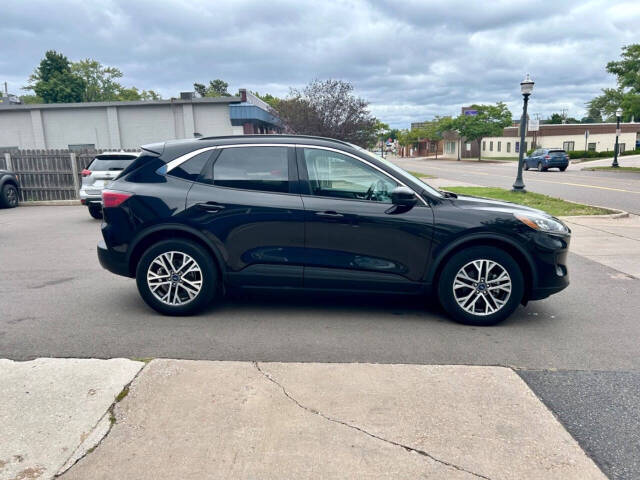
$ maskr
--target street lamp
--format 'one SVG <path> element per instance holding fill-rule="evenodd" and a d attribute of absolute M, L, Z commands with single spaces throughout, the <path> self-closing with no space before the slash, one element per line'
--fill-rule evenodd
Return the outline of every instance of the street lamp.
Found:
<path fill-rule="evenodd" d="M 517 177 L 513 185 L 513 192 L 525 192 L 525 187 L 522 176 L 524 152 L 525 148 L 525 140 L 527 125 L 527 109 L 528 99 L 533 89 L 534 83 L 528 73 L 525 79 L 520 83 L 521 87 L 521 92 L 524 98 L 523 107 L 523 112 L 520 123 L 520 144 Z"/>
<path fill-rule="evenodd" d="M 619 168 L 618 160 L 618 156 L 619 144 L 618 139 L 620 132 L 620 123 L 621 117 L 623 112 L 621 108 L 618 108 L 615 113 L 616 113 L 617 124 L 616 125 L 616 133 L 614 153 L 614 159 L 612 165 L 613 168 Z"/>

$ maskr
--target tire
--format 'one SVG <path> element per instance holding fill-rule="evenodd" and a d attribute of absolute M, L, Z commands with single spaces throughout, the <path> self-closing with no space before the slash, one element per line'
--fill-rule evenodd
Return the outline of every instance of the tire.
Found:
<path fill-rule="evenodd" d="M 18 192 L 17 188 L 13 184 L 7 183 L 2 188 L 0 195 L 0 206 L 9 208 L 13 208 L 17 207 L 19 203 Z"/>
<path fill-rule="evenodd" d="M 540 162 L 539 161 L 537 165 L 537 169 L 539 172 L 543 172 L 546 171 L 546 168 L 544 168 L 542 163 Z"/>
<path fill-rule="evenodd" d="M 102 208 L 99 204 L 98 206 L 91 205 L 88 207 L 89 213 L 94 219 L 102 219 L 103 217 Z"/>
<path fill-rule="evenodd" d="M 164 315 L 183 316 L 195 314 L 205 308 L 215 296 L 218 279 L 217 269 L 209 252 L 199 244 L 186 240 L 177 239 L 158 242 L 147 249 L 140 259 L 136 268 L 136 281 L 139 292 L 145 302 L 151 307 Z M 155 259 L 164 254 L 168 255 L 162 259 L 167 268 L 183 268 L 187 275 L 180 277 L 171 278 L 159 259 L 158 263 Z M 149 284 L 149 273 L 162 276 L 166 275 L 168 284 L 159 286 Z M 189 272 L 192 267 L 189 258 L 195 262 L 198 271 Z M 168 264 L 173 252 L 173 266 Z M 198 282 L 201 288 L 195 293 Z M 168 296 L 168 299 L 163 301 L 160 297 Z M 178 302 L 174 302 L 177 292 Z M 166 281 L 161 277 L 160 282 Z M 152 291 L 153 286 L 157 294 Z"/>
<path fill-rule="evenodd" d="M 510 316 L 521 302 L 524 292 L 524 280 L 522 271 L 517 262 L 506 252 L 497 248 L 485 246 L 467 248 L 457 253 L 448 260 L 441 273 L 438 284 L 438 297 L 443 308 L 457 322 L 470 325 L 483 326 L 495 325 Z M 500 283 L 507 287 L 505 277 L 501 282 L 496 279 L 503 271 L 507 273 L 510 281 L 511 289 L 507 294 L 506 289 L 495 289 Z M 472 279 L 478 274 L 485 275 L 488 266 L 490 280 L 481 276 L 480 279 L 485 281 L 476 283 L 459 277 L 460 271 Z M 495 262 L 492 267 L 488 262 L 479 266 L 483 269 L 482 274 L 472 262 L 485 261 Z M 482 293 L 489 287 L 484 282 L 493 282 L 492 293 Z M 461 284 L 469 284 L 469 287 L 460 287 Z M 462 301 L 466 309 L 457 302 Z M 465 306 L 464 297 L 468 298 Z"/>
<path fill-rule="evenodd" d="M 565 166 L 566 167 L 561 167 L 558 169 L 562 172 L 566 171 L 567 167 Z"/>
<path fill-rule="evenodd" d="M 527 171 L 530 169 L 529 165 L 526 161 L 524 164 L 524 170 Z"/>

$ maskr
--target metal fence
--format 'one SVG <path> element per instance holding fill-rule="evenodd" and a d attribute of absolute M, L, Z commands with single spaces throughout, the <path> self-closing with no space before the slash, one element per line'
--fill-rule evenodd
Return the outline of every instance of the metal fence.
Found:
<path fill-rule="evenodd" d="M 81 173 L 89 164 L 95 156 L 105 150 L 72 151 L 68 150 L 15 150 L 0 155 L 0 168 L 9 169 L 18 174 L 20 185 L 20 197 L 21 202 L 78 199 L 78 193 L 81 183 Z"/>

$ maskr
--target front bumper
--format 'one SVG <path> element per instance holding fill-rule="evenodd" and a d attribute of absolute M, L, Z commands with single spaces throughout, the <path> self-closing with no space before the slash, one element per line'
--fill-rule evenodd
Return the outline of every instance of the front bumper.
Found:
<path fill-rule="evenodd" d="M 105 240 L 99 240 L 97 247 L 97 253 L 99 261 L 102 267 L 115 274 L 128 277 L 132 277 L 128 263 L 124 254 L 108 249 L 104 241 Z"/>
<path fill-rule="evenodd" d="M 570 240 L 570 235 L 553 235 L 542 233 L 537 233 L 534 239 L 535 254 L 532 256 L 535 264 L 536 276 L 529 295 L 528 300 L 539 300 L 561 291 L 567 287 L 570 282 L 567 264 L 568 251 Z"/>

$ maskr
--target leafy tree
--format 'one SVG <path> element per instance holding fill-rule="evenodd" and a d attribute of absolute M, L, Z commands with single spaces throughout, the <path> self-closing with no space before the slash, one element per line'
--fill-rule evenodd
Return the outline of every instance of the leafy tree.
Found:
<path fill-rule="evenodd" d="M 559 124 L 576 123 L 580 123 L 580 121 L 573 117 L 568 117 L 565 112 L 561 114 L 559 113 L 553 113 L 550 117 L 546 122 L 548 124 Z"/>
<path fill-rule="evenodd" d="M 118 68 L 105 66 L 93 59 L 88 58 L 71 64 L 71 71 L 76 75 L 84 80 L 86 86 L 83 95 L 83 101 L 88 102 L 119 100 L 119 95 L 123 87 L 116 81 L 124 75 Z"/>
<path fill-rule="evenodd" d="M 55 51 L 51 50 L 46 52 L 44 57 L 34 72 L 29 78 L 29 84 L 23 89 L 31 90 L 46 103 L 63 103 L 78 102 L 82 101 L 86 86 L 86 82 L 80 77 L 72 72 L 71 68 L 71 64 L 66 56 Z"/>
<path fill-rule="evenodd" d="M 36 95 L 23 95 L 19 97 L 21 102 L 24 104 L 39 104 L 44 103 L 44 100 Z"/>
<path fill-rule="evenodd" d="M 195 91 L 202 97 L 212 97 L 231 96 L 228 91 L 228 83 L 220 79 L 210 80 L 208 86 L 198 83 L 193 84 Z"/>
<path fill-rule="evenodd" d="M 121 87 L 119 88 L 116 100 L 123 101 L 150 100 L 157 100 L 161 99 L 159 94 L 152 90 L 145 90 L 139 91 L 136 87 L 126 88 Z"/>
<path fill-rule="evenodd" d="M 251 93 L 268 104 L 269 104 L 269 106 L 276 110 L 277 110 L 278 103 L 280 102 L 280 99 L 268 93 L 262 95 L 256 91 L 252 91 L 254 92 L 249 92 Z M 239 91 L 237 96 L 240 96 Z"/>
<path fill-rule="evenodd" d="M 606 88 L 602 90 L 602 94 L 588 102 L 588 117 L 604 119 L 608 121 L 615 121 L 615 111 L 621 107 L 623 111 L 622 117 L 623 121 L 629 121 L 632 117 L 640 119 L 640 43 L 622 47 L 621 60 L 608 62 L 606 68 L 609 73 L 617 76 L 617 88 Z"/>
<path fill-rule="evenodd" d="M 499 102 L 495 105 L 472 105 L 471 108 L 477 111 L 477 115 L 461 115 L 451 121 L 446 122 L 448 127 L 459 132 L 460 136 L 468 141 L 476 141 L 478 145 L 479 154 L 478 161 L 481 157 L 481 151 L 480 146 L 483 138 L 490 136 L 501 136 L 504 128 L 512 124 L 512 117 L 511 113 L 503 102 Z"/>
<path fill-rule="evenodd" d="M 278 103 L 278 111 L 288 130 L 295 133 L 331 137 L 354 143 L 366 148 L 376 142 L 378 131 L 378 123 L 368 110 L 368 102 L 353 95 L 353 85 L 345 81 L 329 79 L 330 80 L 315 80 L 308 84 L 303 90 L 291 89 L 289 96 Z"/>

